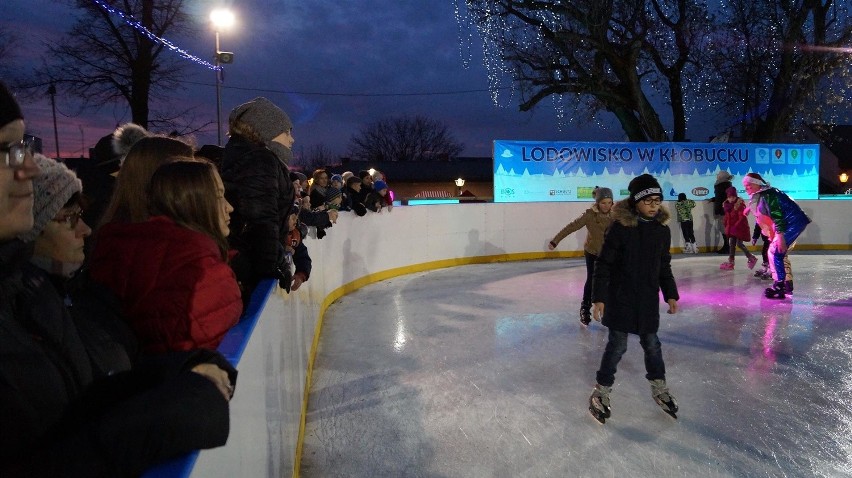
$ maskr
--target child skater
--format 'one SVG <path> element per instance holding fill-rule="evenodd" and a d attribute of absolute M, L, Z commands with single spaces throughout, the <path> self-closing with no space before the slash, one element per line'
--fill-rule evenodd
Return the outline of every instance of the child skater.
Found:
<path fill-rule="evenodd" d="M 548 250 L 554 250 L 562 239 L 585 226 L 588 232 L 584 245 L 584 254 L 586 263 L 587 275 L 584 286 L 580 312 L 580 323 L 586 327 L 591 321 L 591 284 L 595 261 L 599 255 L 605 231 L 613 221 L 611 211 L 613 204 L 613 195 L 610 188 L 598 187 L 594 191 L 595 204 L 581 215 L 563 228 L 548 244 Z"/>
<path fill-rule="evenodd" d="M 593 304 L 593 318 L 609 328 L 608 340 L 596 378 L 597 383 L 589 399 L 589 409 L 593 417 L 602 424 L 611 414 L 609 395 L 615 378 L 617 365 L 627 349 L 628 334 L 638 334 L 645 356 L 646 378 L 651 386 L 652 397 L 665 412 L 675 418 L 678 407 L 666 384 L 664 363 L 657 333 L 659 325 L 659 291 L 668 305 L 668 314 L 677 313 L 679 295 L 670 264 L 671 231 L 666 224 L 671 214 L 662 206 L 662 190 L 657 180 L 649 174 L 643 174 L 633 179 L 628 186 L 630 197 L 617 203 L 613 209 L 614 220 L 607 233 L 594 271 L 592 296 Z"/>
<path fill-rule="evenodd" d="M 766 298 L 779 299 L 784 299 L 788 293 L 792 293 L 793 286 L 792 279 L 792 271 L 788 257 L 788 250 L 793 248 L 797 239 L 811 221 L 794 200 L 778 189 L 770 186 L 758 173 L 748 173 L 743 179 L 743 184 L 748 194 L 752 197 L 753 209 L 758 224 L 770 240 L 770 246 L 768 252 L 768 258 L 774 281 L 773 287 L 768 288 L 764 291 Z"/>
<path fill-rule="evenodd" d="M 685 193 L 679 193 L 678 200 L 675 204 L 677 214 L 685 244 L 684 253 L 698 253 L 697 247 L 695 241 L 693 222 L 692 210 L 696 205 L 694 201 L 687 198 Z"/>
<path fill-rule="evenodd" d="M 762 239 L 762 245 L 763 244 L 761 252 L 763 261 L 761 269 L 755 272 L 754 277 L 762 279 L 771 279 L 772 277 L 769 267 L 768 251 L 770 242 L 767 236 L 762 233 L 760 226 L 756 221 L 752 236 L 752 245 L 756 245 L 758 239 Z M 748 206 L 746 210 L 750 209 Z"/>
<path fill-rule="evenodd" d="M 726 189 L 727 198 L 723 205 L 725 214 L 724 219 L 725 234 L 727 235 L 729 244 L 729 256 L 728 261 L 720 264 L 720 269 L 725 270 L 733 270 L 735 262 L 735 255 L 737 247 L 743 251 L 747 257 L 749 269 L 753 269 L 758 259 L 745 246 L 744 241 L 749 241 L 749 228 L 748 219 L 745 213 L 746 209 L 744 201 L 738 197 L 737 190 L 732 186 Z"/>

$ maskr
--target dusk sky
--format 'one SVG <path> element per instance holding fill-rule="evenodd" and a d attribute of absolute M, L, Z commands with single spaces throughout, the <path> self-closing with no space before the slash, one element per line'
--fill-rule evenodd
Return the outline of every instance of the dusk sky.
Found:
<path fill-rule="evenodd" d="M 543 101 L 531 114 L 518 111 L 519 96 L 509 88 L 501 90 L 498 106 L 492 100 L 482 59 L 482 41 L 465 27 L 461 30 L 456 19 L 456 0 L 357 0 L 337 2 L 306 0 L 233 0 L 224 3 L 236 13 L 238 26 L 221 35 L 221 50 L 235 52 L 235 63 L 226 67 L 223 94 L 223 131 L 231 108 L 256 96 L 266 96 L 284 109 L 294 121 L 295 152 L 321 144 L 334 154 L 345 155 L 350 138 L 369 123 L 391 116 L 420 115 L 445 123 L 455 138 L 466 145 L 462 156 L 491 156 L 492 140 L 623 140 L 623 132 L 611 116 L 602 116 L 600 124 L 560 125 L 550 100 Z M 19 47 L 18 65 L 39 64 L 44 42 L 68 31 L 78 11 L 53 0 L 4 0 L 6 15 L 0 22 L 1 29 L 16 32 Z M 78 155 L 131 116 L 128 107 L 108 105 L 97 111 L 79 112 L 70 98 L 57 97 L 60 148 L 64 155 Z M 196 137 L 197 145 L 216 143 L 214 72 L 187 60 L 183 90 L 168 93 L 171 104 L 195 108 L 195 116 L 214 123 Z M 214 35 L 208 19 L 209 11 L 223 3 L 203 0 L 186 0 L 190 13 L 197 21 L 197 37 L 166 37 L 176 45 L 205 60 L 212 58 Z M 46 153 L 54 153 L 53 127 L 49 100 L 45 93 L 43 99 L 21 101 L 31 134 L 43 137 Z M 703 140 L 715 130 L 691 130 L 696 140 Z M 510 88 L 512 79 L 505 77 L 501 84 Z"/>

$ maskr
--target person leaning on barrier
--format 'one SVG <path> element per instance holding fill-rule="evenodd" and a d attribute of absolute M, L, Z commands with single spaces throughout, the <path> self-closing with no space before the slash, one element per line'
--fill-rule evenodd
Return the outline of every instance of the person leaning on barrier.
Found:
<path fill-rule="evenodd" d="M 287 114 L 266 98 L 259 97 L 233 108 L 229 116 L 229 139 L 225 147 L 221 172 L 226 191 L 226 198 L 234 207 L 231 217 L 229 241 L 231 247 L 239 252 L 231 263 L 243 292 L 244 304 L 248 301 L 253 290 L 262 279 L 278 279 L 282 288 L 286 285 L 283 281 L 286 255 L 283 243 L 287 233 L 287 215 L 296 198 L 285 157 L 290 155 L 294 139 L 292 135 L 293 124 Z"/>
<path fill-rule="evenodd" d="M 33 228 L 33 179 L 41 173 L 23 136 L 25 125 L 19 107 L 8 89 L 0 81 L 0 476 L 5 477 L 137 477 L 152 465 L 195 449 L 223 446 L 229 431 L 228 405 L 237 373 L 220 354 L 208 350 L 171 355 L 133 365 L 132 369 L 97 379 L 84 342 L 87 333 L 79 329 L 63 304 L 63 300 L 44 271 L 30 262 L 34 245 L 18 238 Z"/>

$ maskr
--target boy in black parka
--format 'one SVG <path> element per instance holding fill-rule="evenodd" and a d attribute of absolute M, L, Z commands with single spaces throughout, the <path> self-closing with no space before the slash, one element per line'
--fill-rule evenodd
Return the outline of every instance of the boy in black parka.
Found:
<path fill-rule="evenodd" d="M 659 323 L 659 290 L 669 307 L 668 314 L 677 313 L 679 296 L 670 265 L 671 232 L 666 223 L 671 215 L 662 205 L 662 191 L 656 179 L 647 173 L 633 179 L 628 186 L 630 197 L 617 203 L 613 208 L 614 220 L 606 234 L 601 252 L 595 264 L 592 299 L 593 305 L 592 312 L 594 320 L 602 320 L 603 325 L 609 328 L 609 338 L 596 377 L 597 383 L 589 401 L 589 411 L 602 424 L 610 415 L 609 394 L 614 382 L 617 365 L 626 350 L 628 334 L 638 334 L 645 354 L 646 377 L 650 382 L 654 399 L 667 413 L 676 418 L 677 404 L 669 392 L 665 380 L 665 367 L 657 334 Z"/>

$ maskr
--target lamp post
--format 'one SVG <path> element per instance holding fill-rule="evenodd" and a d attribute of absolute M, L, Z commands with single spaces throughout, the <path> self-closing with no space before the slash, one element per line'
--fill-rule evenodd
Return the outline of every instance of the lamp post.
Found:
<path fill-rule="evenodd" d="M 462 191 L 461 189 L 464 185 L 465 184 L 465 180 L 461 178 L 459 178 L 454 181 L 458 189 L 457 188 L 458 193 L 457 196 L 461 196 Z"/>
<path fill-rule="evenodd" d="M 216 94 L 217 134 L 217 145 L 222 146 L 221 109 L 221 85 L 224 80 L 222 65 L 233 63 L 233 53 L 229 52 L 224 52 L 220 50 L 220 30 L 229 28 L 234 24 L 235 18 L 231 11 L 224 9 L 218 9 L 212 11 L 210 15 L 210 19 L 215 31 L 215 54 Z"/>

